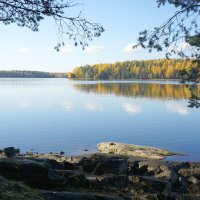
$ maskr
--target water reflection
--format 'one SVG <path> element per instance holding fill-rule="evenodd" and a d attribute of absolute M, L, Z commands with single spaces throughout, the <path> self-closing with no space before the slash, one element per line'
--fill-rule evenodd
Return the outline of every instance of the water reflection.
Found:
<path fill-rule="evenodd" d="M 178 113 L 180 115 L 188 115 L 189 113 L 189 109 L 186 107 L 180 104 L 176 103 L 167 103 L 166 105 L 166 109 L 171 112 Z"/>
<path fill-rule="evenodd" d="M 75 84 L 73 85 L 75 89 L 86 92 L 87 93 L 93 93 L 102 94 L 106 95 L 113 94 L 117 96 L 136 97 L 150 98 L 157 99 L 190 99 L 192 95 L 190 89 L 184 85 L 180 84 L 171 84 L 149 83 L 144 83 L 138 82 L 140 83 L 106 83 L 84 84 Z M 200 85 L 198 85 L 194 88 L 193 89 L 193 93 L 197 96 L 200 90 Z"/>
<path fill-rule="evenodd" d="M 134 104 L 128 103 L 124 103 L 122 106 L 126 112 L 132 115 L 138 114 L 142 112 L 143 108 L 141 105 Z"/>
<path fill-rule="evenodd" d="M 23 109 L 29 108 L 31 105 L 30 101 L 25 99 L 23 99 L 18 102 L 18 106 Z"/>
<path fill-rule="evenodd" d="M 68 112 L 71 112 L 74 108 L 74 103 L 70 101 L 63 101 L 62 104 L 62 108 Z"/>
<path fill-rule="evenodd" d="M 91 111 L 103 111 L 104 109 L 103 105 L 99 104 L 100 103 L 91 102 L 87 102 L 85 105 L 85 109 Z"/>
<path fill-rule="evenodd" d="M 141 82 L 120 81 L 122 82 L 73 81 L 65 79 L 51 79 L 19 80 L 0 80 L 0 89 L 1 93 L 0 106 L 1 110 L 0 119 L 0 147 L 13 146 L 20 147 L 22 152 L 25 152 L 32 148 L 36 151 L 47 153 L 51 151 L 56 152 L 64 151 L 69 155 L 77 155 L 90 145 L 89 150 L 96 150 L 96 144 L 105 141 L 114 141 L 166 148 L 176 152 L 182 152 L 192 155 L 189 157 L 185 157 L 178 158 L 186 161 L 191 160 L 196 161 L 200 161 L 199 149 L 200 143 L 199 124 L 200 109 L 191 109 L 187 107 L 190 96 L 190 90 L 177 82 Z M 198 85 L 196 92 L 200 89 Z"/>

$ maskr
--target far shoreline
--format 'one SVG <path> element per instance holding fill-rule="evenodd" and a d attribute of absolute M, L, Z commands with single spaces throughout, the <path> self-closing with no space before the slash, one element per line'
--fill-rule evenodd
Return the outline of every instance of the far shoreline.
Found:
<path fill-rule="evenodd" d="M 111 82 L 118 81 L 181 81 L 181 79 L 97 79 L 87 78 L 89 79 L 82 78 L 84 79 L 79 78 L 75 78 L 59 77 L 0 77 L 0 79 L 66 79 L 74 81 L 107 81 Z"/>

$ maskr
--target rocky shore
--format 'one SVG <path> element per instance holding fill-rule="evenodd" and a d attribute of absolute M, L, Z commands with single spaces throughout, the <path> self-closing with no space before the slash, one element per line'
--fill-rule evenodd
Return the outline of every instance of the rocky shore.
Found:
<path fill-rule="evenodd" d="M 136 199 L 148 200 L 193 200 L 200 199 L 200 163 L 194 162 L 169 162 L 165 161 L 126 155 L 118 155 L 106 153 L 101 153 L 71 157 L 66 157 L 62 155 L 46 154 L 20 154 L 20 151 L 13 148 L 9 148 L 0 152 L 0 199 L 3 200 L 80 200 L 128 200 Z"/>

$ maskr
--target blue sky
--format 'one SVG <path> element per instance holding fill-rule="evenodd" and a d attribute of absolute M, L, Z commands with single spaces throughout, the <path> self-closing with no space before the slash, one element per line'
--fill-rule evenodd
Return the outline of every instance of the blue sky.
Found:
<path fill-rule="evenodd" d="M 86 64 L 105 63 L 112 63 L 118 61 L 163 58 L 165 53 L 160 53 L 154 52 L 150 54 L 148 51 L 139 49 L 136 51 L 130 51 L 131 44 L 136 42 L 139 32 L 145 29 L 150 29 L 161 24 L 163 22 L 175 12 L 174 6 L 166 5 L 160 8 L 157 7 L 156 0 L 76 0 L 83 5 L 71 12 L 76 13 L 80 8 L 80 10 L 84 9 L 83 14 L 89 21 L 100 22 L 106 30 L 100 38 L 96 38 L 90 43 L 90 47 L 84 51 L 82 51 L 81 47 L 74 47 L 72 41 L 67 40 L 66 45 L 59 53 L 54 50 L 57 41 L 57 37 L 53 21 L 48 19 L 44 20 L 41 24 L 40 31 L 35 33 L 28 29 L 19 27 L 15 25 L 5 26 L 1 24 L 0 51 L 0 70 L 9 70 L 13 69 L 24 70 L 38 70 L 56 72 L 63 72 L 70 71 L 75 67 Z"/>

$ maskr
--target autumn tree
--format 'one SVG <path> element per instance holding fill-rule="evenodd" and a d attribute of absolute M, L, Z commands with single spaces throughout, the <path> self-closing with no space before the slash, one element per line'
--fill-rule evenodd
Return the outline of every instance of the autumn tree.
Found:
<path fill-rule="evenodd" d="M 190 68 L 191 62 L 190 60 L 170 59 L 172 60 L 164 59 L 160 59 L 158 60 L 153 60 L 133 61 L 119 62 L 112 64 L 103 64 L 89 65 L 78 67 L 73 70 L 74 76 L 74 77 L 78 78 L 83 79 L 102 79 L 106 80 L 115 79 L 181 79 L 180 73 L 179 72 L 183 70 L 189 71 L 187 70 Z"/>
<path fill-rule="evenodd" d="M 74 1 L 70 0 L 62 1 L 64 0 L 0 0 L 0 23 L 7 25 L 14 23 L 21 27 L 26 27 L 34 31 L 39 31 L 39 26 L 41 21 L 47 18 L 52 18 L 54 21 L 57 29 L 58 35 L 58 41 L 55 47 L 56 50 L 59 50 L 61 46 L 63 46 L 67 37 L 73 40 L 75 46 L 80 45 L 84 48 L 88 46 L 88 42 L 92 40 L 95 37 L 99 37 L 104 30 L 102 26 L 98 23 L 93 23 L 84 18 L 81 11 L 73 16 L 69 16 L 68 13 L 71 13 L 71 9 L 80 5 Z"/>

